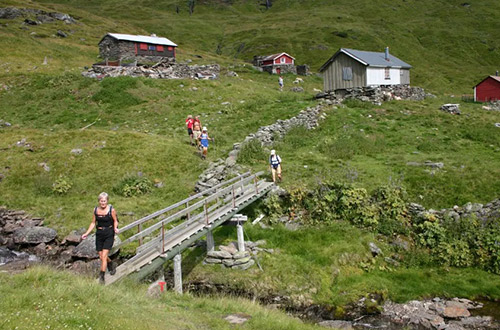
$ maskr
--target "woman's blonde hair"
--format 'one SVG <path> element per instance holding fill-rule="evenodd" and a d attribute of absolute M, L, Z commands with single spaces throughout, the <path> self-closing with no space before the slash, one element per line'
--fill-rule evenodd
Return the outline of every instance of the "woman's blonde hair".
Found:
<path fill-rule="evenodd" d="M 98 199 L 98 203 L 101 199 L 105 198 L 107 202 L 109 199 L 109 195 L 105 192 L 103 192 L 99 194 Z"/>

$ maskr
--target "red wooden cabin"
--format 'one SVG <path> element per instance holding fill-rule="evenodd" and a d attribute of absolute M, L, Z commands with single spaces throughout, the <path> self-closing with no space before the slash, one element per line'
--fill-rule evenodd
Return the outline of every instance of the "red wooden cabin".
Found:
<path fill-rule="evenodd" d="M 480 102 L 484 102 L 495 101 L 500 100 L 500 76 L 496 75 L 497 76 L 489 76 L 484 79 L 474 87 L 474 101 Z"/>
<path fill-rule="evenodd" d="M 293 73 L 295 67 L 294 62 L 295 58 L 288 54 L 283 52 L 284 53 L 279 53 L 266 56 L 258 56 L 254 57 L 254 65 L 261 67 L 265 71 L 272 73 L 280 74 L 285 73 L 292 71 Z"/>

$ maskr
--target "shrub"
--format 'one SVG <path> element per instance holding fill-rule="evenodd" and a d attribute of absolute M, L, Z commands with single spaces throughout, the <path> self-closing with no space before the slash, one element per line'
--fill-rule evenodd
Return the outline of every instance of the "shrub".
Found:
<path fill-rule="evenodd" d="M 129 176 L 125 178 L 113 189 L 115 193 L 119 194 L 126 197 L 131 197 L 140 195 L 148 193 L 152 190 L 153 185 L 151 181 L 145 177 L 139 176 L 133 175 L 135 176 Z"/>
<path fill-rule="evenodd" d="M 71 188 L 72 184 L 68 178 L 62 175 L 60 175 L 58 179 L 52 184 L 52 190 L 54 193 L 62 195 L 67 193 Z"/>
<path fill-rule="evenodd" d="M 238 155 L 238 162 L 245 164 L 253 164 L 256 162 L 261 162 L 263 161 L 267 163 L 268 156 L 262 147 L 261 142 L 257 139 L 253 139 L 248 142 L 243 144 Z"/>

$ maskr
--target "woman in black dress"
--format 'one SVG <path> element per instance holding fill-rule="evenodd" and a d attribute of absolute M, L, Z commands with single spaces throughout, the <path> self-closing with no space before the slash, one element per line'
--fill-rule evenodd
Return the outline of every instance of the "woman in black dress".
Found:
<path fill-rule="evenodd" d="M 108 255 L 114 243 L 114 235 L 119 233 L 118 226 L 118 222 L 115 209 L 108 202 L 108 194 L 103 191 L 98 197 L 99 206 L 95 207 L 94 209 L 92 221 L 87 231 L 82 235 L 82 239 L 86 239 L 89 233 L 97 226 L 96 237 L 96 249 L 98 252 L 101 264 L 99 279 L 100 283 L 104 285 L 104 277 L 106 269 L 108 269 L 111 275 L 115 275 L 116 269 Z"/>

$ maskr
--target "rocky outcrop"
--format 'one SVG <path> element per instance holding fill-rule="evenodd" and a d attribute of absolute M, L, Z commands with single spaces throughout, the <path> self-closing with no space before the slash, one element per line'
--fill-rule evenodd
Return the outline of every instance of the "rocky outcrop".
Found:
<path fill-rule="evenodd" d="M 482 107 L 482 109 L 489 111 L 500 111 L 500 99 L 499 101 L 495 101 L 488 103 L 490 104 L 484 105 Z"/>
<path fill-rule="evenodd" d="M 434 97 L 434 95 L 425 92 L 423 88 L 417 87 L 412 87 L 408 85 L 390 85 L 386 86 L 378 86 L 360 87 L 344 89 L 340 89 L 332 92 L 322 92 L 316 95 L 316 99 L 323 99 L 326 104 L 339 104 L 343 101 L 349 99 L 357 99 L 366 102 L 370 102 L 379 105 L 384 101 L 399 100 L 412 100 L 419 101 L 424 99 L 427 97 Z"/>
<path fill-rule="evenodd" d="M 280 139 L 290 130 L 295 127 L 303 126 L 309 129 L 314 129 L 319 125 L 319 121 L 326 118 L 326 112 L 327 108 L 323 105 L 318 105 L 313 107 L 309 107 L 301 111 L 298 115 L 286 120 L 278 120 L 274 124 L 260 127 L 256 133 L 249 134 L 242 143 L 234 143 L 233 149 L 225 160 L 219 160 L 210 164 L 210 166 L 200 175 L 195 187 L 196 192 L 203 191 L 212 187 L 225 180 L 229 175 L 238 174 L 241 169 L 236 163 L 241 146 L 254 140 L 258 140 L 262 146 L 270 147 L 276 139 Z"/>
<path fill-rule="evenodd" d="M 23 17 L 27 20 L 36 23 L 32 25 L 36 25 L 51 22 L 55 20 L 63 21 L 68 24 L 72 24 L 76 23 L 76 19 L 67 14 L 63 13 L 55 12 L 47 12 L 42 10 L 29 8 L 24 8 L 8 7 L 6 8 L 0 8 L 0 19 L 14 19 L 19 17 Z M 35 19 L 28 19 L 33 18 Z"/>
<path fill-rule="evenodd" d="M 47 243 L 52 241 L 57 237 L 57 233 L 54 229 L 46 227 L 26 227 L 22 228 L 19 228 L 15 230 L 12 236 L 15 244 L 34 244 Z"/>
<path fill-rule="evenodd" d="M 448 113 L 453 114 L 455 114 L 460 115 L 459 104 L 453 104 L 449 103 L 451 104 L 445 104 L 440 107 L 441 110 Z"/>
<path fill-rule="evenodd" d="M 86 77 L 101 79 L 107 77 L 129 76 L 134 77 L 147 77 L 155 79 L 218 79 L 220 72 L 220 67 L 218 64 L 206 65 L 195 65 L 179 64 L 167 59 L 166 59 L 152 66 L 117 66 L 95 65 L 90 69 L 81 74 Z"/>
<path fill-rule="evenodd" d="M 431 300 L 417 301 L 413 301 L 403 304 L 398 304 L 388 301 L 383 306 L 382 316 L 388 317 L 392 321 L 402 326 L 417 327 L 427 329 L 488 329 L 492 324 L 493 319 L 488 316 L 480 316 L 472 317 L 469 310 L 482 308 L 482 304 L 466 299 L 453 298 L 452 300 L 444 300 L 439 298 L 435 298 Z"/>
<path fill-rule="evenodd" d="M 74 249 L 72 253 L 73 257 L 85 259 L 95 259 L 99 257 L 96 251 L 96 240 L 95 235 L 90 235 L 84 240 L 79 243 Z M 119 237 L 115 235 L 114 243 L 113 246 L 116 246 L 122 242 Z M 114 255 L 118 250 L 114 251 L 111 251 L 110 256 Z"/>
<path fill-rule="evenodd" d="M 12 273 L 29 267 L 31 263 L 40 261 L 61 268 L 68 268 L 80 273 L 84 272 L 93 273 L 96 268 L 92 262 L 98 257 L 95 247 L 95 235 L 90 235 L 85 241 L 81 242 L 81 234 L 85 232 L 84 228 L 72 231 L 60 243 L 57 239 L 57 233 L 54 229 L 43 226 L 43 219 L 38 217 L 34 217 L 21 210 L 9 210 L 4 207 L 0 207 L 0 265 L 2 269 Z M 115 235 L 115 245 L 120 243 L 119 237 Z"/>

